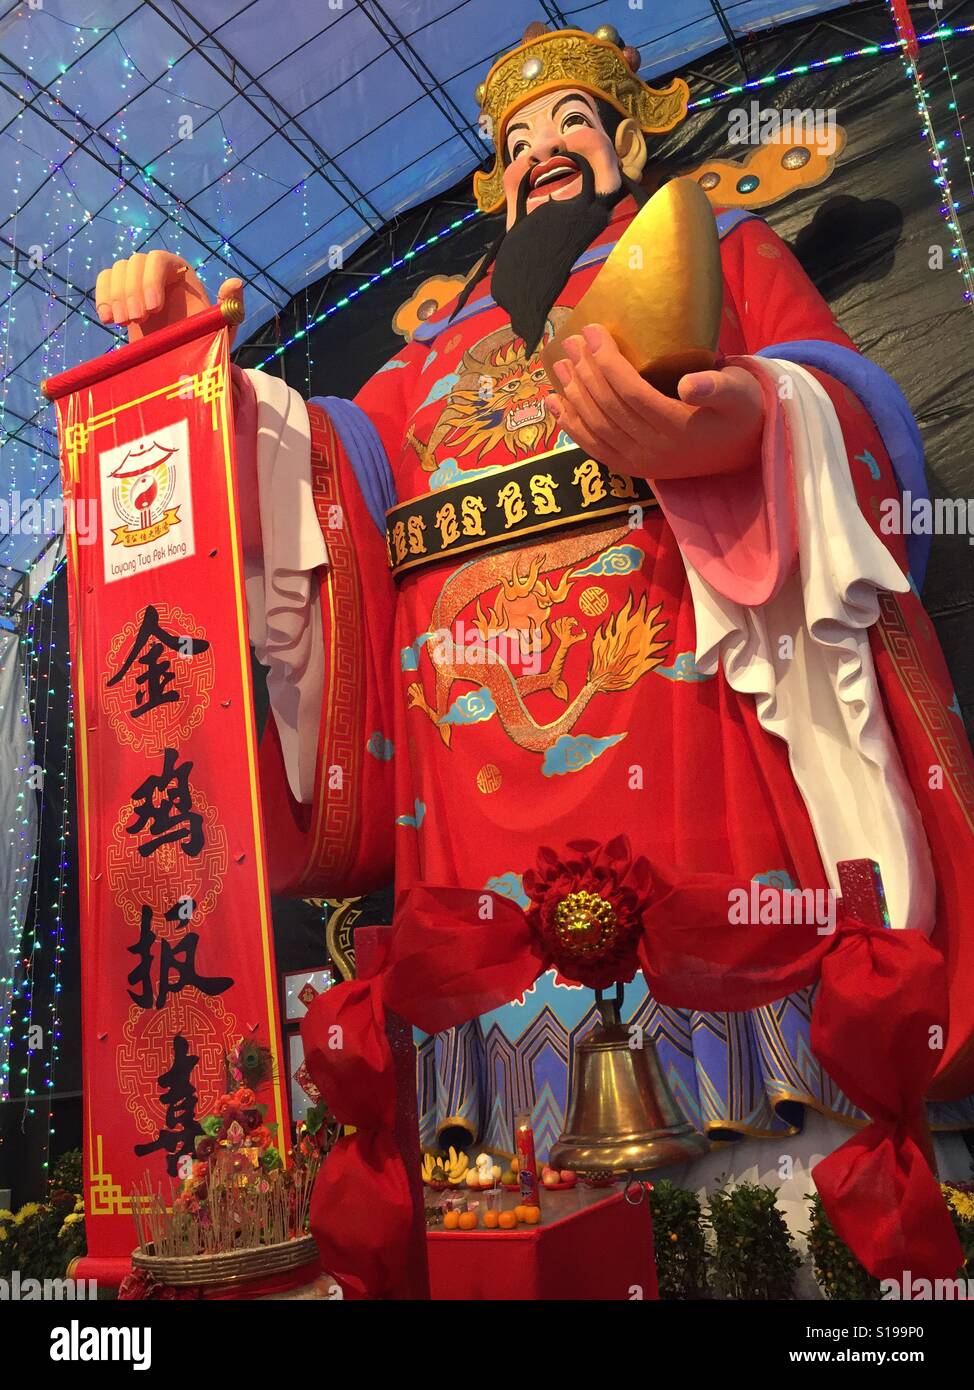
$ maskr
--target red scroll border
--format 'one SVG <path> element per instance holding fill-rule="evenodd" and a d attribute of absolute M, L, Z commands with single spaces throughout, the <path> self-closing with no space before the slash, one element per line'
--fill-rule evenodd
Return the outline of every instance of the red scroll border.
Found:
<path fill-rule="evenodd" d="M 281 1063 L 277 987 L 257 760 L 257 749 L 238 514 L 239 508 L 229 401 L 229 360 L 223 347 L 223 382 L 208 402 L 214 411 L 216 454 L 211 486 L 225 493 L 229 523 L 223 532 L 229 544 L 228 577 L 233 583 L 232 634 L 239 652 L 239 670 L 228 639 L 222 649 L 231 655 L 227 668 L 234 692 L 239 692 L 245 764 L 240 773 L 247 789 L 243 823 L 254 828 L 244 848 L 252 851 L 253 899 L 245 903 L 259 937 L 259 961 L 250 972 L 249 987 L 227 996 L 232 1013 L 239 1015 L 238 1033 L 255 1036 L 270 1048 L 273 1060 L 269 1117 L 278 1122 L 279 1142 L 285 1146 L 289 1122 Z M 98 1131 L 93 1108 L 96 1088 L 105 1093 L 104 1057 L 96 1056 L 98 1044 L 86 1019 L 84 1030 L 84 1084 L 86 1215 L 109 1220 L 89 1222 L 89 1255 L 79 1262 L 75 1277 L 88 1277 L 85 1267 L 90 1262 L 101 1283 L 117 1283 L 130 1267 L 129 1253 L 135 1242 L 134 1226 L 129 1225 L 130 1198 L 111 1174 L 110 1139 Z M 97 909 L 95 886 L 106 866 L 92 862 L 92 764 L 98 750 L 88 744 L 98 699 L 86 687 L 98 657 L 85 646 L 81 562 L 76 531 L 66 526 L 76 733 L 79 828 L 79 904 L 83 931 Z M 126 371 L 132 371 L 177 348 L 218 333 L 242 315 L 238 301 L 228 301 L 41 384 L 48 400 L 65 402 L 58 415 L 65 496 L 73 496 L 80 479 L 78 440 L 66 429 L 66 398 Z M 172 391 L 178 380 L 119 404 L 119 412 Z M 236 923 L 226 922 L 226 941 L 246 950 L 247 944 Z M 86 1014 L 94 1014 L 94 1004 L 86 1001 Z M 256 1017 L 259 1033 L 251 1033 Z"/>

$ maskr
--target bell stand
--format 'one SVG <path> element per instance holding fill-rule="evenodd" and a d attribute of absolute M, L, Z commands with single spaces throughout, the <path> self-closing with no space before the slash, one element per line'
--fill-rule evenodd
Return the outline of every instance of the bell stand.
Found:
<path fill-rule="evenodd" d="M 606 1028 L 622 1025 L 621 1011 L 624 1000 L 624 986 L 622 982 L 616 982 L 614 997 L 608 998 L 604 996 L 602 990 L 597 988 L 594 992 L 602 1026 Z"/>

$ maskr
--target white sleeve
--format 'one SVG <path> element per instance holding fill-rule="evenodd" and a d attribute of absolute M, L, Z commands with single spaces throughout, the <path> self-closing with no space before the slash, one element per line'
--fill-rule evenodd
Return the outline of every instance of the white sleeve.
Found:
<path fill-rule="evenodd" d="M 772 599 L 760 606 L 745 607 L 717 592 L 683 554 L 696 614 L 698 669 L 714 673 L 719 662 L 732 689 L 754 696 L 760 725 L 786 743 L 793 775 L 806 805 L 825 871 L 837 889 L 836 862 L 843 859 L 872 858 L 880 865 L 893 927 L 912 927 L 929 934 L 935 918 L 935 887 L 931 856 L 920 814 L 886 715 L 869 643 L 869 629 L 879 618 L 881 592 L 904 592 L 910 587 L 889 552 L 862 515 L 852 482 L 841 427 L 827 392 L 810 372 L 786 361 L 753 358 L 755 367 L 791 382 L 791 393 L 777 395 L 788 420 L 798 526 L 799 569 Z"/>
<path fill-rule="evenodd" d="M 245 560 L 245 582 L 251 638 L 259 661 L 268 668 L 268 692 L 279 735 L 290 789 L 297 802 L 309 803 L 313 798 L 324 669 L 324 653 L 316 569 L 328 564 L 328 555 L 313 501 L 310 459 L 310 430 L 305 400 L 278 378 L 263 372 L 246 372 L 257 397 L 257 475 L 263 558 Z"/>

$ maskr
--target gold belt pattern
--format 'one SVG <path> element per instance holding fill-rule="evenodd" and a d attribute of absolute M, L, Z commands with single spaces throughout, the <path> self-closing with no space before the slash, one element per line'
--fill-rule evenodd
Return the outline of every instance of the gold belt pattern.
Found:
<path fill-rule="evenodd" d="M 631 510 L 635 527 L 641 523 L 641 509 L 659 505 L 647 480 L 617 473 L 588 456 L 583 449 L 574 446 L 544 453 L 490 473 L 469 478 L 397 505 L 386 513 L 386 543 L 390 569 L 397 580 L 407 572 L 450 556 L 501 544 L 555 528 L 560 529 Z"/>

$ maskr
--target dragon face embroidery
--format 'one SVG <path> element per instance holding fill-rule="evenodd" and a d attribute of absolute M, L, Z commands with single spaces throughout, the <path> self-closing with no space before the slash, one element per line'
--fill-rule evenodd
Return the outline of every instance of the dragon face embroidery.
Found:
<path fill-rule="evenodd" d="M 434 472 L 438 464 L 434 455 L 440 448 L 459 459 L 472 455 L 476 462 L 501 445 L 516 459 L 553 447 L 559 429 L 546 404 L 546 374 L 540 358 L 540 347 L 547 342 L 569 311 L 556 306 L 551 313 L 539 350 L 529 357 L 522 340 L 513 335 L 509 327 L 492 332 L 463 354 L 456 379 L 427 443 L 423 445 L 412 428 L 407 436 L 419 455 L 425 472 Z"/>

